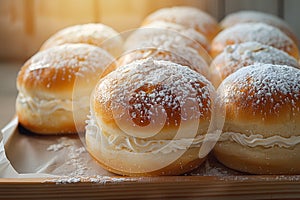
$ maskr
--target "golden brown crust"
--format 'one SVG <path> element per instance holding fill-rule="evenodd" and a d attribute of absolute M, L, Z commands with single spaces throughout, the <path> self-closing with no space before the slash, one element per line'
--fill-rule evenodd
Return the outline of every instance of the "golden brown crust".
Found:
<path fill-rule="evenodd" d="M 284 51 L 290 55 L 297 59 L 299 58 L 299 51 L 297 45 L 293 41 L 277 28 L 261 23 L 245 23 L 243 24 L 238 24 L 234 26 L 228 28 L 222 31 L 216 36 L 212 42 L 211 46 L 211 50 L 210 54 L 213 58 L 220 54 L 228 45 L 236 44 L 240 43 L 253 41 L 261 43 L 266 45 L 273 46 L 273 47 Z"/>
<path fill-rule="evenodd" d="M 189 61 L 178 55 L 169 51 L 161 50 L 163 49 L 151 48 L 147 48 L 143 49 L 140 49 L 134 50 L 128 53 L 121 57 L 117 60 L 117 64 L 118 66 L 122 66 L 134 62 L 132 61 L 140 60 L 152 57 L 155 60 L 162 60 L 169 61 L 185 66 L 191 66 L 191 64 Z"/>
<path fill-rule="evenodd" d="M 180 101 L 188 98 L 196 100 L 195 102 L 186 102 L 185 105 L 191 104 L 191 107 L 197 106 L 196 112 L 200 112 L 199 125 L 200 134 L 206 133 L 206 127 L 211 115 L 211 92 L 213 88 L 210 82 L 200 75 L 187 68 L 168 61 L 157 61 L 151 60 L 145 60 L 137 61 L 125 66 L 119 68 L 105 77 L 98 83 L 94 96 L 92 107 L 102 127 L 108 132 L 115 131 L 123 134 L 118 127 L 118 123 L 127 124 L 133 123 L 137 126 L 144 127 L 150 125 L 153 116 L 160 118 L 166 115 L 165 124 L 161 132 L 155 136 L 173 138 L 176 131 L 170 131 L 178 129 L 182 118 L 181 113 L 187 111 L 181 110 L 182 104 Z M 168 77 L 172 77 L 173 81 L 167 79 L 163 80 L 157 79 L 157 74 Z M 190 75 L 195 78 L 187 84 L 185 82 Z M 158 113 L 151 108 L 156 106 L 160 106 Z M 185 113 L 192 118 L 193 113 Z M 131 127 L 130 130 L 137 128 Z M 190 90 L 184 92 L 181 90 Z M 176 79 L 179 82 L 174 82 Z"/>
<path fill-rule="evenodd" d="M 226 121 L 244 124 L 245 123 L 255 123 L 267 125 L 288 123 L 297 124 L 297 122 L 300 118 L 300 100 L 298 97 L 300 94 L 300 86 L 299 84 L 300 70 L 296 68 L 285 66 L 266 64 L 256 64 L 241 69 L 228 77 L 223 81 L 224 91 L 223 89 L 222 97 L 226 103 Z M 287 132 L 291 131 L 290 128 Z"/>
<path fill-rule="evenodd" d="M 114 59 L 111 55 L 101 48 L 85 44 L 66 44 L 48 49 L 38 53 L 28 60 L 21 69 L 17 78 L 17 86 L 19 93 L 16 104 L 16 110 L 19 118 L 19 122 L 26 128 L 33 132 L 44 134 L 77 133 L 76 129 L 83 130 L 83 126 L 89 106 L 89 96 L 105 67 L 111 63 L 113 66 Z M 73 110 L 76 111 L 75 115 L 76 125 L 73 118 Z"/>
<path fill-rule="evenodd" d="M 215 35 L 219 32 L 219 26 L 216 20 L 212 17 L 206 13 L 196 8 L 184 6 L 180 6 L 182 7 L 173 7 L 160 9 L 146 17 L 142 23 L 143 25 L 151 23 L 154 21 L 164 21 L 182 25 L 183 26 L 188 28 L 192 28 L 207 37 L 208 40 L 212 40 Z"/>
<path fill-rule="evenodd" d="M 114 59 L 104 50 L 100 48 L 85 44 L 67 44 L 65 45 L 57 46 L 38 53 L 32 57 L 24 64 L 19 73 L 17 79 L 17 87 L 21 90 L 25 91 L 32 96 L 40 95 L 44 98 L 48 97 L 51 98 L 59 96 L 63 99 L 64 98 L 68 99 L 72 96 L 73 88 L 76 79 L 80 74 L 89 75 L 101 74 L 108 64 L 113 63 Z"/>
<path fill-rule="evenodd" d="M 135 176 L 178 175 L 189 171 L 200 165 L 205 160 L 199 158 L 198 154 L 204 135 L 207 131 L 210 121 L 213 86 L 202 75 L 198 74 L 187 67 L 176 64 L 169 61 L 158 61 L 150 58 L 133 62 L 127 65 L 120 67 L 102 79 L 98 84 L 92 98 L 90 119 L 86 128 L 86 139 L 88 150 L 97 161 L 106 169 L 117 174 Z"/>
<path fill-rule="evenodd" d="M 37 65 L 31 61 L 33 60 L 31 59 L 25 63 L 18 74 L 17 81 L 18 88 L 26 90 L 27 89 L 34 87 L 36 91 L 32 91 L 35 93 L 37 91 L 42 91 L 46 90 L 51 93 L 59 92 L 58 93 L 66 94 L 66 96 L 71 96 L 73 88 L 75 79 L 76 78 L 75 73 L 79 71 L 79 66 L 75 67 L 71 66 L 64 66 L 57 68 L 53 67 L 50 65 L 40 65 L 38 69 L 30 70 L 30 66 Z M 45 52 L 44 56 L 47 53 Z"/>
<path fill-rule="evenodd" d="M 229 75 L 241 68 L 258 63 L 262 63 L 280 65 L 286 65 L 295 67 L 300 68 L 300 66 L 296 59 L 293 58 L 283 51 L 277 49 L 270 46 L 265 45 L 255 42 L 248 42 L 227 46 L 224 51 L 215 58 L 212 62 L 210 66 L 210 70 L 211 74 L 210 75 L 212 82 L 216 88 L 221 82 Z"/>
<path fill-rule="evenodd" d="M 118 66 L 122 66 L 133 62 L 133 61 L 145 59 L 149 58 L 153 58 L 155 60 L 162 60 L 169 61 L 185 66 L 187 66 L 193 70 L 203 75 L 208 78 L 209 78 L 209 68 L 207 64 L 204 60 L 199 57 L 199 59 L 196 58 L 198 57 L 193 57 L 193 60 L 189 60 L 187 59 L 188 57 L 186 53 L 184 58 L 180 55 L 176 54 L 176 51 L 172 52 L 157 48 L 142 48 L 140 49 L 134 50 L 128 53 L 121 57 L 117 60 L 117 64 Z M 112 69 L 108 70 L 112 72 Z"/>
<path fill-rule="evenodd" d="M 299 144 L 294 147 L 289 149 L 287 148 L 274 147 L 270 148 L 258 147 L 250 147 L 238 144 L 238 143 L 228 141 L 224 142 L 218 142 L 214 148 L 213 152 L 217 159 L 222 163 L 228 167 L 240 171 L 255 174 L 300 174 L 300 146 Z"/>

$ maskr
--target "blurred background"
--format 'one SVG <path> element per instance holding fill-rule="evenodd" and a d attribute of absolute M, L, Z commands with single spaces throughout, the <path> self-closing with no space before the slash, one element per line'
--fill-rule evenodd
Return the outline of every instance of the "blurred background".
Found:
<path fill-rule="evenodd" d="M 63 28 L 71 25 L 92 22 L 100 22 L 110 26 L 121 32 L 130 29 L 138 27 L 145 16 L 159 8 L 180 5 L 188 5 L 197 7 L 207 12 L 213 16 L 219 21 L 227 14 L 235 11 L 248 9 L 261 11 L 273 14 L 281 17 L 288 22 L 300 38 L 300 11 L 300 0 L 0 0 L 0 99 L 0 129 L 14 116 L 14 103 L 17 92 L 16 91 L 15 81 L 17 73 L 23 62 L 35 53 L 46 39 L 54 33 Z"/>
<path fill-rule="evenodd" d="M 23 61 L 29 57 L 38 50 L 43 41 L 58 30 L 71 25 L 92 22 L 101 22 L 112 27 L 118 31 L 123 31 L 138 27 L 144 17 L 158 8 L 179 5 L 189 5 L 197 7 L 209 13 L 220 21 L 226 14 L 239 10 L 246 9 L 251 9 L 258 10 L 277 15 L 285 19 L 294 29 L 296 33 L 300 36 L 300 11 L 299 13 L 300 4 L 299 0 L 0 0 L 0 60 L 18 60 Z"/>

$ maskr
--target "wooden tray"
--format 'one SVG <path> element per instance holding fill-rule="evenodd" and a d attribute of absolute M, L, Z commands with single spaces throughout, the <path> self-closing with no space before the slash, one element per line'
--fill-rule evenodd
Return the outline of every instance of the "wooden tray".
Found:
<path fill-rule="evenodd" d="M 9 199 L 26 198 L 35 199 L 64 198 L 69 199 L 84 197 L 90 199 L 97 199 L 101 198 L 110 199 L 139 199 L 143 198 L 156 199 L 174 198 L 185 199 L 189 198 L 220 199 L 296 199 L 300 199 L 300 175 L 247 175 L 236 172 L 225 176 L 219 175 L 200 175 L 196 171 L 187 175 L 179 176 L 149 177 L 124 177 L 112 175 L 104 175 L 87 177 L 83 176 L 81 177 L 33 178 L 0 178 L 0 199 Z M 7 126 L 5 132 L 12 131 L 16 128 L 16 118 L 15 121 Z M 221 164 L 216 163 L 216 166 Z"/>
<path fill-rule="evenodd" d="M 84 197 L 90 199 L 98 198 L 113 199 L 140 199 L 144 198 L 155 199 L 176 198 L 185 199 L 189 198 L 222 199 L 300 199 L 300 187 L 299 176 L 241 176 L 219 177 L 197 176 L 173 176 L 171 177 L 139 177 L 135 178 L 113 177 L 111 181 L 92 182 L 88 180 L 75 181 L 77 183 L 57 184 L 56 179 L 0 179 L 0 199 L 19 198 L 44 199 L 51 198 L 75 198 Z"/>

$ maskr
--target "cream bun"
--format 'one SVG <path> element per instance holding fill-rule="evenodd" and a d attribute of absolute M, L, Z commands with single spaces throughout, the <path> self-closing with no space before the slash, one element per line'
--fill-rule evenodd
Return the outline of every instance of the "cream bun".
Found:
<path fill-rule="evenodd" d="M 283 65 L 261 64 L 256 64 L 242 68 L 232 74 L 225 79 L 220 87 L 224 90 L 219 94 L 225 105 L 226 111 L 226 116 L 223 131 L 217 143 L 214 148 L 214 154 L 219 161 L 230 168 L 244 172 L 256 174 L 300 174 L 300 70 L 293 67 Z"/>
<path fill-rule="evenodd" d="M 89 113 L 89 97 L 91 92 L 98 80 L 105 67 L 114 62 L 114 58 L 106 51 L 98 47 L 85 44 L 66 44 L 44 50 L 39 52 L 29 59 L 23 66 L 18 74 L 17 81 L 18 96 L 16 102 L 16 110 L 19 122 L 22 126 L 32 132 L 40 134 L 55 134 L 76 133 L 77 129 L 84 130 L 86 116 L 78 116 L 79 122 L 76 127 L 73 116 L 73 110 L 77 108 L 76 112 Z"/>
<path fill-rule="evenodd" d="M 151 58 L 136 61 L 118 68 L 100 80 L 96 87 L 91 99 L 91 113 L 86 130 L 86 140 L 87 148 L 91 155 L 106 169 L 117 174 L 135 176 L 176 175 L 187 172 L 199 166 L 206 159 L 198 157 L 199 151 L 210 122 L 214 88 L 210 82 L 203 76 L 184 66 L 168 61 L 158 61 Z"/>

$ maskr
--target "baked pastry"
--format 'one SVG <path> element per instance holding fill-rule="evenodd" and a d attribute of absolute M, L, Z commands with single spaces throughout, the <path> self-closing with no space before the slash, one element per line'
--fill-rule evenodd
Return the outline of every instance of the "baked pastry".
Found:
<path fill-rule="evenodd" d="M 214 148 L 214 154 L 219 161 L 230 168 L 241 171 L 256 174 L 300 174 L 300 80 L 300 70 L 293 67 L 283 65 L 261 64 L 256 64 L 240 69 L 226 78 L 223 82 L 221 86 L 223 90 L 220 95 L 225 104 L 226 112 L 226 117 L 223 132 L 219 140 Z"/>
<path fill-rule="evenodd" d="M 75 133 L 84 130 L 86 115 L 77 115 L 80 114 L 89 114 L 89 97 L 92 90 L 95 86 L 104 68 L 108 65 L 114 63 L 114 58 L 104 50 L 95 46 L 84 44 L 65 44 L 44 50 L 39 52 L 28 60 L 23 66 L 18 74 L 17 81 L 18 96 L 16 102 L 16 110 L 19 122 L 23 127 L 32 132 L 40 134 L 56 134 Z M 73 112 L 77 107 L 76 114 L 77 125 L 74 123 Z"/>
<path fill-rule="evenodd" d="M 298 42 L 298 39 L 296 35 L 290 26 L 282 19 L 274 15 L 257 11 L 251 10 L 242 10 L 244 11 L 240 11 L 229 14 L 220 22 L 221 28 L 224 29 L 230 27 L 239 23 L 247 23 L 252 22 L 259 23 L 257 22 L 265 23 L 269 25 L 273 26 L 279 29 L 292 39 L 297 46 Z"/>
<path fill-rule="evenodd" d="M 299 58 L 299 51 L 297 46 L 291 39 L 278 29 L 269 25 L 262 23 L 244 23 L 242 24 L 238 24 L 228 28 L 222 31 L 216 36 L 212 42 L 211 47 L 211 57 L 215 57 L 219 54 L 224 50 L 226 46 L 234 44 L 253 41 L 268 45 L 286 52 L 290 55 L 297 59 Z"/>
<path fill-rule="evenodd" d="M 100 80 L 91 98 L 91 115 L 86 128 L 86 141 L 87 149 L 94 158 L 106 169 L 117 174 L 135 176 L 170 175 L 182 174 L 195 168 L 201 164 L 205 158 L 199 158 L 198 154 L 203 140 L 208 129 L 211 116 L 211 108 L 214 89 L 211 83 L 201 75 L 186 67 L 167 61 L 159 61 L 150 59 L 139 60 L 118 68 Z"/>
<path fill-rule="evenodd" d="M 210 51 L 210 44 L 209 42 L 204 35 L 191 28 L 189 28 L 182 26 L 182 25 L 164 21 L 154 21 L 148 24 L 146 24 L 141 28 L 147 28 L 164 29 L 176 31 L 180 34 L 181 34 L 188 38 L 197 42 L 208 52 Z"/>
<path fill-rule="evenodd" d="M 123 40 L 119 33 L 110 27 L 100 23 L 90 23 L 88 24 L 76 25 L 64 28 L 65 29 L 60 30 L 53 35 L 47 40 L 44 43 L 41 48 L 41 50 L 50 48 L 51 47 L 60 45 L 68 43 L 83 43 L 97 46 L 102 48 L 109 52 L 112 55 L 116 57 L 120 56 L 122 52 Z"/>
<path fill-rule="evenodd" d="M 215 87 L 218 87 L 221 82 L 229 75 L 241 68 L 254 64 L 258 63 L 271 64 L 282 65 L 286 65 L 295 67 L 300 68 L 300 66 L 297 61 L 297 60 L 290 56 L 286 53 L 278 49 L 265 45 L 255 42 L 248 42 L 232 45 L 227 46 L 224 51 L 215 58 L 212 62 L 210 66 L 210 72 L 211 80 Z"/>
<path fill-rule="evenodd" d="M 220 28 L 219 27 L 218 23 L 213 17 L 206 13 L 201 10 L 194 7 L 183 6 L 179 6 L 177 7 L 163 8 L 156 11 L 152 13 L 144 19 L 142 25 L 145 25 L 153 22 L 154 21 L 164 21 L 179 24 L 187 28 L 192 28 L 201 33 L 209 40 L 212 40 L 214 36 L 218 33 Z"/>

